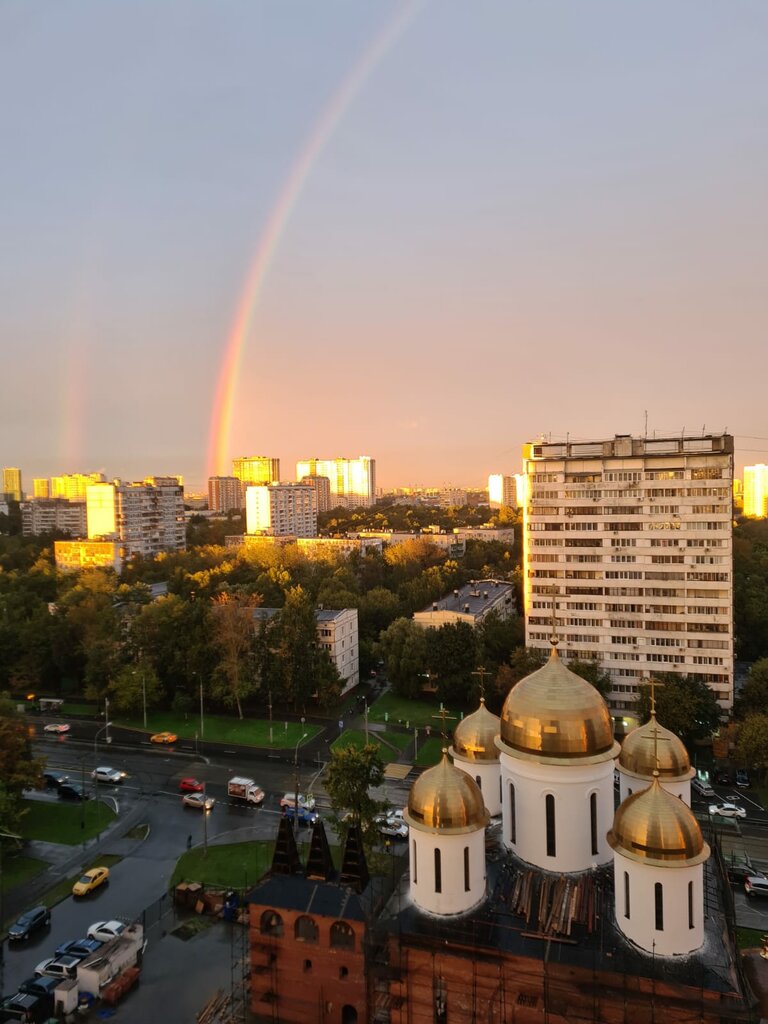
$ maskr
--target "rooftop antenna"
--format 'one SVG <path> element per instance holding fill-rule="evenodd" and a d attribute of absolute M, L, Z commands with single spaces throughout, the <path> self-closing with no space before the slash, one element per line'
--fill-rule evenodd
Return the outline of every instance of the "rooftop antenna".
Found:
<path fill-rule="evenodd" d="M 550 642 L 553 648 L 557 648 L 559 642 L 559 638 L 557 632 L 557 589 L 555 584 L 552 584 L 550 591 L 552 598 L 551 625 L 551 631 Z"/>
<path fill-rule="evenodd" d="M 648 412 L 649 411 L 645 410 L 644 417 L 645 419 L 644 436 L 647 440 L 648 432 Z"/>

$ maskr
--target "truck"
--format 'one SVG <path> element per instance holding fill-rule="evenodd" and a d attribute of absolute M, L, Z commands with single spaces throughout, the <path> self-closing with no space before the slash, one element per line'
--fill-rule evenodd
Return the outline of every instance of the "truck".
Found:
<path fill-rule="evenodd" d="M 229 780 L 227 788 L 228 798 L 259 806 L 263 803 L 265 796 L 264 790 L 251 778 L 235 776 Z"/>

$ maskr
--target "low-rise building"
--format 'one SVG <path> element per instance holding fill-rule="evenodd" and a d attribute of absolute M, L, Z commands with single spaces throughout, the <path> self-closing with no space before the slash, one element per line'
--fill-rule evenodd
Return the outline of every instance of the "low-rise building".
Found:
<path fill-rule="evenodd" d="M 21 504 L 22 532 L 24 536 L 34 536 L 56 532 L 64 532 L 76 537 L 86 535 L 86 502 L 76 502 L 63 499 L 52 499 L 34 498 Z"/>
<path fill-rule="evenodd" d="M 472 582 L 433 603 L 430 607 L 414 614 L 413 621 L 421 626 L 439 628 L 444 625 L 459 622 L 468 622 L 474 629 L 493 611 L 503 620 L 516 613 L 514 586 L 510 583 L 493 579 Z"/>
<path fill-rule="evenodd" d="M 58 571 L 76 571 L 93 568 L 111 568 L 120 574 L 125 557 L 125 547 L 121 542 L 115 541 L 73 540 L 69 541 L 55 541 L 54 546 L 55 563 Z"/>
<path fill-rule="evenodd" d="M 320 608 L 316 613 L 318 643 L 329 655 L 343 681 L 343 693 L 359 683 L 359 648 L 358 615 L 357 608 L 334 610 Z"/>

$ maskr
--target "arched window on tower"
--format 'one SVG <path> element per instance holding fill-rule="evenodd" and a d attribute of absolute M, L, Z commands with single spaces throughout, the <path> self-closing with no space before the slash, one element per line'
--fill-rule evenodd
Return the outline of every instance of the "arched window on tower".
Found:
<path fill-rule="evenodd" d="M 694 894 L 693 889 L 693 881 L 689 881 L 688 886 L 688 925 L 689 929 L 694 929 L 694 913 L 693 898 Z"/>
<path fill-rule="evenodd" d="M 434 864 L 435 886 L 435 893 L 442 893 L 441 860 L 441 852 L 439 848 L 436 848 L 434 852 Z"/>
<path fill-rule="evenodd" d="M 546 843 L 546 852 L 547 856 L 556 857 L 556 834 L 555 811 L 555 798 L 553 794 L 547 794 L 545 798 Z"/>
<path fill-rule="evenodd" d="M 463 853 L 464 877 L 464 888 L 466 892 L 470 892 L 470 876 L 469 853 L 469 847 L 465 845 Z"/>
<path fill-rule="evenodd" d="M 628 920 L 630 917 L 630 881 L 628 872 L 624 871 L 624 915 Z"/>
<path fill-rule="evenodd" d="M 599 854 L 598 843 L 597 810 L 597 795 L 593 792 L 590 796 L 590 817 L 591 839 L 591 852 L 593 856 Z"/>
<path fill-rule="evenodd" d="M 516 814 L 515 791 L 515 786 L 511 781 L 509 784 L 509 839 L 512 844 L 516 844 Z"/>
<path fill-rule="evenodd" d="M 664 931 L 664 925 L 663 890 L 663 883 L 657 882 L 654 886 L 655 912 L 655 927 L 657 931 Z"/>
<path fill-rule="evenodd" d="M 418 885 L 417 866 L 417 847 L 415 838 L 412 842 L 412 865 L 413 883 Z"/>
<path fill-rule="evenodd" d="M 476 784 L 477 782 L 478 787 L 481 791 L 482 793 L 482 780 L 480 775 L 476 775 L 475 778 Z"/>

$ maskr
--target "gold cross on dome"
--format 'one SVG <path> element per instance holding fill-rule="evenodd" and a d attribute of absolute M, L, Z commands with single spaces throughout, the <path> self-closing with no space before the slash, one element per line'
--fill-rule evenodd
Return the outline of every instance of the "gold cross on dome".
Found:
<path fill-rule="evenodd" d="M 441 719 L 441 735 L 445 745 L 447 741 L 446 720 L 455 720 L 456 716 L 450 714 L 443 704 L 441 704 L 440 712 L 436 715 L 430 717 Z"/>
<path fill-rule="evenodd" d="M 472 676 L 478 676 L 480 680 L 480 691 L 481 701 L 485 701 L 485 684 L 484 682 L 485 676 L 489 674 L 487 670 L 483 666 L 479 666 L 476 670 L 472 672 Z"/>

